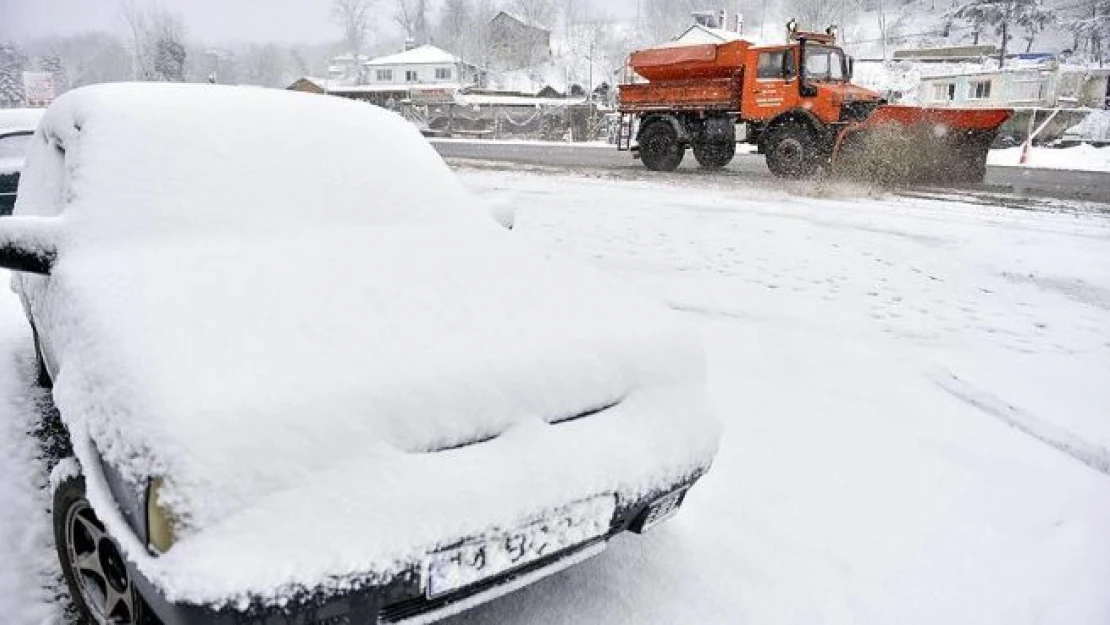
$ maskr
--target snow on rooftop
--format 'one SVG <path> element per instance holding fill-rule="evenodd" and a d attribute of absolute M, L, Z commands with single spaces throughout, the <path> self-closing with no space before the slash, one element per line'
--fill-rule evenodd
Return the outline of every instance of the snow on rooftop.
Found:
<path fill-rule="evenodd" d="M 502 14 L 524 25 L 534 29 L 550 32 L 552 30 L 547 27 L 531 21 L 513 12 L 503 9 L 492 19 L 495 19 Z"/>
<path fill-rule="evenodd" d="M 711 44 L 719 44 L 742 40 L 748 42 L 752 45 L 765 45 L 766 43 L 753 33 L 739 33 L 725 29 L 708 27 L 698 24 L 693 24 L 685 31 L 670 41 L 652 47 L 655 48 L 667 48 Z"/>
<path fill-rule="evenodd" d="M 457 64 L 463 62 L 458 57 L 438 47 L 428 44 L 403 52 L 382 57 L 375 58 L 365 62 L 366 66 L 420 64 Z"/>

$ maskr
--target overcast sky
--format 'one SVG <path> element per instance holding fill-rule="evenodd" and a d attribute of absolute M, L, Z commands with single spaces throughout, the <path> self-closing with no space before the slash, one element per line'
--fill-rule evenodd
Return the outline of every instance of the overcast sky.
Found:
<path fill-rule="evenodd" d="M 191 37 L 206 42 L 244 42 L 319 43 L 339 39 L 339 29 L 330 19 L 331 0 L 138 0 L 142 2 L 156 2 L 184 17 Z M 49 35 L 63 35 L 90 30 L 120 30 L 119 0 L 0 0 L 0 39 L 23 41 Z M 610 14 L 634 14 L 636 0 L 594 0 L 597 7 Z M 379 0 L 379 10 L 384 13 L 383 20 L 388 22 L 394 0 Z"/>

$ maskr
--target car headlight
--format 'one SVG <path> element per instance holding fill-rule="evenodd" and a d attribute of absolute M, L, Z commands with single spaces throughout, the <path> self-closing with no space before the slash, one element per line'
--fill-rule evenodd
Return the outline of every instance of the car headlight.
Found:
<path fill-rule="evenodd" d="M 170 549 L 176 541 L 175 528 L 175 521 L 172 514 L 163 504 L 161 493 L 164 483 L 163 477 L 156 477 L 151 480 L 148 486 L 146 501 L 147 533 L 148 543 L 151 549 L 159 554 L 164 553 Z"/>

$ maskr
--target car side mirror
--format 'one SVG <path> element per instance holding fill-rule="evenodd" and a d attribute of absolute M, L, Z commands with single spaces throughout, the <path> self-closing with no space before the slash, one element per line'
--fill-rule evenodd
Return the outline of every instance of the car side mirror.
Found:
<path fill-rule="evenodd" d="M 854 57 L 848 57 L 848 69 L 847 74 L 848 82 L 852 82 L 854 77 Z"/>
<path fill-rule="evenodd" d="M 58 230 L 55 218 L 16 216 L 0 218 L 0 267 L 14 271 L 49 275 L 56 259 Z"/>

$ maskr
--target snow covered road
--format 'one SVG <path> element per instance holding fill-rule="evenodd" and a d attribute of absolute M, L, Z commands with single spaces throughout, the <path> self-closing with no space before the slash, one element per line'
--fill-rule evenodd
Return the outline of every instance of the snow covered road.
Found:
<path fill-rule="evenodd" d="M 849 624 L 1104 625 L 1110 618 L 1110 375 L 1110 218 L 1081 212 L 1045 212 L 897 197 L 834 184 L 803 197 L 773 190 L 742 191 L 694 177 L 671 184 L 545 173 L 517 173 L 461 168 L 465 183 L 492 201 L 518 206 L 516 234 L 535 245 L 578 257 L 666 302 L 703 334 L 713 396 L 727 431 L 714 469 L 692 492 L 681 515 L 646 536 L 620 538 L 599 558 L 451 621 L 461 623 L 597 624 L 646 623 Z M 51 577 L 43 495 L 27 483 L 39 480 L 22 432 L 28 426 L 30 337 L 15 299 L 3 289 L 0 295 L 0 542 L 8 556 L 0 573 L 0 613 L 5 623 L 50 623 L 58 616 L 40 582 Z"/>
<path fill-rule="evenodd" d="M 727 429 L 719 460 L 677 519 L 649 537 L 626 539 L 592 563 L 459 619 L 458 623 L 974 623 L 1107 623 L 1110 615 L 1110 477 L 1046 441 L 1078 442 L 1084 452 L 1110 445 L 1110 223 L 1105 218 L 877 196 L 846 186 L 820 190 L 836 199 L 812 199 L 780 193 L 689 186 L 463 170 L 464 180 L 492 200 L 516 202 L 518 234 L 612 271 L 673 306 L 701 329 L 709 353 L 711 385 Z M 1017 412 L 1028 418 L 1037 439 L 1001 420 Z"/>

